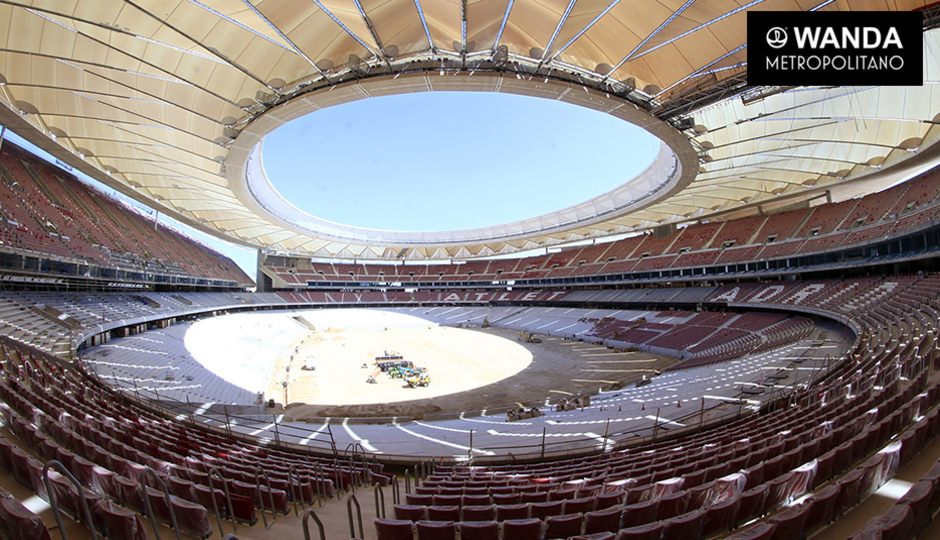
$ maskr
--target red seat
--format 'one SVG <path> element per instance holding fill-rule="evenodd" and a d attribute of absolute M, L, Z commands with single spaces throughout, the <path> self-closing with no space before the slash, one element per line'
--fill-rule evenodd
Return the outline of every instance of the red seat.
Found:
<path fill-rule="evenodd" d="M 528 519 L 529 518 L 530 510 L 528 504 L 514 504 L 512 505 L 497 505 L 496 508 L 497 521 Z"/>
<path fill-rule="evenodd" d="M 457 506 L 431 506 L 427 508 L 428 520 L 435 521 L 453 521 L 455 522 L 460 520 L 460 508 Z"/>
<path fill-rule="evenodd" d="M 859 492 L 864 473 L 863 469 L 856 469 L 846 475 L 839 481 L 840 489 L 836 504 L 836 515 L 841 515 L 858 503 L 860 494 Z"/>
<path fill-rule="evenodd" d="M 600 532 L 598 533 L 586 534 L 569 537 L 569 540 L 616 540 L 617 536 L 615 533 L 609 532 Z"/>
<path fill-rule="evenodd" d="M 462 521 L 491 521 L 496 519 L 496 507 L 493 505 L 482 505 L 480 506 L 463 506 L 461 512 Z"/>
<path fill-rule="evenodd" d="M 765 503 L 768 492 L 768 488 L 766 483 L 741 493 L 739 509 L 737 513 L 736 520 L 738 524 L 760 516 L 764 514 Z"/>
<path fill-rule="evenodd" d="M 557 516 L 562 514 L 563 501 L 554 501 L 550 502 L 532 503 L 530 506 L 530 515 L 534 518 L 544 519 L 551 516 Z"/>
<path fill-rule="evenodd" d="M 703 510 L 699 509 L 669 519 L 664 522 L 663 540 L 695 540 L 702 537 L 702 524 L 705 513 Z"/>
<path fill-rule="evenodd" d="M 839 484 L 832 484 L 817 492 L 809 499 L 813 501 L 813 506 L 807 519 L 806 527 L 807 533 L 821 526 L 828 525 L 834 518 L 835 505 L 839 492 L 840 487 Z"/>
<path fill-rule="evenodd" d="M 467 495 L 465 494 L 462 499 L 462 506 L 484 506 L 492 504 L 490 496 L 481 494 L 477 495 Z"/>
<path fill-rule="evenodd" d="M 412 521 L 401 520 L 385 519 L 378 518 L 374 520 L 378 540 L 413 540 L 414 536 Z"/>
<path fill-rule="evenodd" d="M 584 517 L 582 514 L 567 514 L 569 515 L 553 516 L 549 517 L 545 520 L 546 526 L 545 538 L 566 538 L 580 534 Z"/>
<path fill-rule="evenodd" d="M 660 522 L 656 522 L 643 525 L 621 529 L 618 533 L 617 540 L 660 540 L 664 528 L 664 524 Z"/>
<path fill-rule="evenodd" d="M 690 496 L 687 491 L 681 491 L 668 495 L 664 496 L 659 499 L 659 503 L 656 515 L 656 519 L 661 520 L 668 519 L 677 516 L 686 512 Z"/>
<path fill-rule="evenodd" d="M 603 493 L 596 496 L 596 509 L 599 510 L 622 504 L 624 495 L 623 492 L 614 492 L 610 493 Z"/>
<path fill-rule="evenodd" d="M 878 519 L 882 534 L 882 540 L 907 540 L 913 537 L 915 522 L 914 513 L 909 505 L 899 504 L 895 504 L 892 508 Z"/>
<path fill-rule="evenodd" d="M 0 532 L 4 532 L 6 537 L 12 540 L 50 540 L 50 535 L 41 518 L 28 509 L 15 499 L 11 497 L 1 497 L 0 502 Z"/>
<path fill-rule="evenodd" d="M 537 492 L 526 492 L 521 494 L 521 502 L 526 503 L 544 502 L 548 501 L 548 492 L 539 491 Z"/>
<path fill-rule="evenodd" d="M 95 520 L 103 524 L 107 540 L 147 540 L 146 526 L 141 518 L 137 513 L 120 507 L 107 500 L 100 500 L 94 507 Z"/>
<path fill-rule="evenodd" d="M 769 523 L 758 523 L 726 537 L 725 540 L 769 540 L 773 537 L 775 526 Z"/>
<path fill-rule="evenodd" d="M 460 506 L 462 501 L 462 495 L 433 495 L 433 501 L 435 506 Z"/>
<path fill-rule="evenodd" d="M 729 530 L 734 526 L 740 503 L 740 497 L 732 497 L 707 507 L 703 522 L 702 531 L 705 536 L 710 536 L 720 532 Z"/>
<path fill-rule="evenodd" d="M 425 506 L 411 505 L 394 505 L 393 510 L 395 519 L 400 520 L 404 520 L 417 521 L 426 519 L 427 515 L 427 509 Z"/>
<path fill-rule="evenodd" d="M 458 524 L 461 540 L 499 540 L 499 524 L 495 521 L 479 521 L 469 522 L 465 521 Z"/>
<path fill-rule="evenodd" d="M 414 505 L 429 506 L 433 504 L 433 495 L 424 494 L 410 493 L 406 495 L 406 503 L 409 505 Z"/>
<path fill-rule="evenodd" d="M 646 524 L 657 520 L 657 514 L 659 501 L 655 499 L 625 506 L 624 505 L 622 517 L 622 527 L 627 528 Z"/>
<path fill-rule="evenodd" d="M 935 487 L 933 482 L 928 480 L 923 480 L 916 483 L 909 489 L 907 493 L 898 500 L 896 504 L 905 504 L 911 507 L 914 515 L 914 531 L 919 532 L 929 523 L 931 518 L 930 503 L 935 491 Z"/>
<path fill-rule="evenodd" d="M 585 513 L 594 510 L 595 500 L 593 497 L 583 497 L 581 498 L 569 499 L 564 501 L 563 510 L 563 514 Z"/>
<path fill-rule="evenodd" d="M 495 492 L 492 496 L 493 504 L 500 505 L 521 504 L 522 494 L 516 493 L 507 493 L 495 494 Z"/>
<path fill-rule="evenodd" d="M 775 525 L 775 531 L 773 537 L 776 540 L 788 540 L 805 537 L 806 524 L 813 505 L 812 501 L 803 504 L 792 506 L 773 516 L 768 522 Z"/>
<path fill-rule="evenodd" d="M 585 514 L 585 533 L 590 534 L 604 532 L 617 532 L 620 528 L 622 508 L 618 506 L 615 506 L 590 512 Z"/>
<path fill-rule="evenodd" d="M 454 522 L 450 521 L 420 521 L 416 523 L 418 540 L 455 540 L 456 536 L 456 528 Z"/>
<path fill-rule="evenodd" d="M 542 526 L 541 520 L 534 518 L 529 519 L 507 520 L 503 522 L 503 538 L 515 540 L 541 540 L 542 536 L 541 532 Z"/>

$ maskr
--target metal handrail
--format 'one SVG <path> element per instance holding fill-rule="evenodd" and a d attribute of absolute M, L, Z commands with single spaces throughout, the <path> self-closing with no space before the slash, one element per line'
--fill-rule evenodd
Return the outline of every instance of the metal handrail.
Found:
<path fill-rule="evenodd" d="M 363 526 L 362 522 L 361 507 L 355 493 L 351 493 L 347 499 L 347 514 L 350 533 L 350 538 L 364 538 Z M 355 532 L 352 509 L 353 505 L 355 505 L 356 515 L 359 531 L 358 537 Z"/>
<path fill-rule="evenodd" d="M 277 511 L 274 503 L 273 494 L 273 490 L 270 481 L 270 477 L 267 472 L 260 467 L 255 468 L 255 477 L 256 491 L 259 500 L 262 519 L 264 525 L 267 530 L 277 521 Z M 264 500 L 264 492 L 262 491 L 261 478 L 264 478 L 267 490 L 268 500 L 272 516 L 272 520 L 269 524 L 265 512 L 266 508 Z"/>
<path fill-rule="evenodd" d="M 142 477 L 138 486 L 144 505 L 147 515 L 150 518 L 154 533 L 156 538 L 160 538 L 157 517 L 152 507 L 147 489 L 146 479 L 150 478 L 154 479 L 163 492 L 170 517 L 172 526 L 177 540 L 181 539 L 177 518 L 172 504 L 171 495 L 166 484 L 151 467 L 145 467 Z"/>
<path fill-rule="evenodd" d="M 77 490 L 81 505 L 86 526 L 90 529 L 92 540 L 97 540 L 100 538 L 94 524 L 93 518 L 84 495 L 83 489 L 80 483 L 67 469 L 60 461 L 54 459 L 47 462 L 42 469 L 41 476 L 58 529 L 63 540 L 67 540 L 67 535 L 65 527 L 61 517 L 61 511 L 59 508 L 57 498 L 48 474 L 50 469 L 54 468 L 72 484 Z"/>
<path fill-rule="evenodd" d="M 227 507 L 228 513 L 232 521 L 233 527 L 233 533 L 237 533 L 237 521 L 235 518 L 232 501 L 228 485 L 228 481 L 215 466 L 210 466 L 207 471 L 208 484 L 213 504 L 213 508 L 217 518 L 217 523 L 219 527 L 219 535 L 224 534 L 224 530 L 222 517 L 218 507 L 218 502 L 216 496 L 216 490 L 214 484 L 213 477 L 217 476 L 221 481 Z"/>
<path fill-rule="evenodd" d="M 309 526 L 308 519 L 312 517 L 317 525 L 319 533 L 319 540 L 326 540 L 326 537 L 323 524 L 313 508 L 308 508 L 303 514 L 302 525 L 304 536 L 304 540 L 310 540 Z"/>
<path fill-rule="evenodd" d="M 375 513 L 376 517 L 382 519 L 386 518 L 386 509 L 384 492 L 380 483 L 375 483 L 373 491 L 374 495 Z"/>

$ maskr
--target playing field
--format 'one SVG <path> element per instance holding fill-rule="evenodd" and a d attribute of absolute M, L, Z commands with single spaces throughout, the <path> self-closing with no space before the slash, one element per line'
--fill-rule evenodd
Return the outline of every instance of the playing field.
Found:
<path fill-rule="evenodd" d="M 287 402 L 330 405 L 381 404 L 425 399 L 462 392 L 494 383 L 512 376 L 526 368 L 532 361 L 532 353 L 519 343 L 498 335 L 471 330 L 439 326 L 424 319 L 401 313 L 363 309 L 308 311 L 301 315 L 313 328 L 291 346 L 290 355 L 279 358 L 274 362 L 265 390 L 267 395 L 282 403 L 286 394 L 282 383 L 287 382 Z M 375 367 L 375 357 L 395 352 L 418 366 L 427 368 L 431 378 L 430 386 L 411 388 L 401 379 L 393 379 Z M 376 384 L 366 382 L 370 376 L 374 377 Z M 315 369 L 304 370 L 305 365 Z"/>

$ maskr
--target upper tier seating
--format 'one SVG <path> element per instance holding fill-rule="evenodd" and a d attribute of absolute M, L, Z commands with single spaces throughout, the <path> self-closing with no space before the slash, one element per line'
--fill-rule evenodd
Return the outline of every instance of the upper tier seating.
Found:
<path fill-rule="evenodd" d="M 0 155 L 0 241 L 5 248 L 48 255 L 109 268 L 228 281 L 241 285 L 250 284 L 250 279 L 232 261 L 174 230 L 155 223 L 149 218 L 10 143 L 5 140 Z"/>
<path fill-rule="evenodd" d="M 275 287 L 304 288 L 308 282 L 327 281 L 389 281 L 422 282 L 484 281 L 516 279 L 561 278 L 696 267 L 767 260 L 804 253 L 814 253 L 881 240 L 936 223 L 940 216 L 940 171 L 934 170 L 914 180 L 862 198 L 764 216 L 751 216 L 723 222 L 693 224 L 670 236 L 655 238 L 648 233 L 612 242 L 568 249 L 546 255 L 512 260 L 475 261 L 464 264 L 440 264 L 404 265 L 361 263 L 355 265 L 313 263 L 300 259 L 283 259 L 283 265 L 270 263 L 263 267 L 275 280 Z"/>

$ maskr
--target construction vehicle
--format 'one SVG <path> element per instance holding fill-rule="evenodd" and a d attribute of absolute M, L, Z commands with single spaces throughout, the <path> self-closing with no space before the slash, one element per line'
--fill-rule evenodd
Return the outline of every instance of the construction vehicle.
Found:
<path fill-rule="evenodd" d="M 405 377 L 406 382 L 410 388 L 421 387 L 427 387 L 430 383 L 430 377 L 426 370 L 419 371 L 414 371 Z"/>
<path fill-rule="evenodd" d="M 538 407 L 527 407 L 524 405 L 517 403 L 517 407 L 509 409 L 507 412 L 507 422 L 510 422 L 522 419 L 528 419 L 542 416 L 543 414 Z"/>
<path fill-rule="evenodd" d="M 542 343 L 542 340 L 530 332 L 526 331 L 519 331 L 519 341 L 526 343 Z"/>
<path fill-rule="evenodd" d="M 591 400 L 589 395 L 579 395 L 571 399 L 567 398 L 562 398 L 555 406 L 555 411 L 558 412 L 574 410 L 589 406 Z"/>
<path fill-rule="evenodd" d="M 375 365 L 383 372 L 389 373 L 393 370 L 412 369 L 414 366 L 413 362 L 399 359 L 399 360 L 376 361 Z"/>

